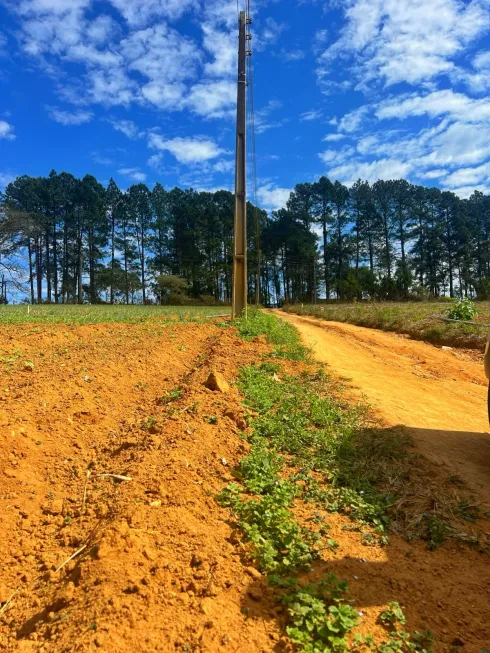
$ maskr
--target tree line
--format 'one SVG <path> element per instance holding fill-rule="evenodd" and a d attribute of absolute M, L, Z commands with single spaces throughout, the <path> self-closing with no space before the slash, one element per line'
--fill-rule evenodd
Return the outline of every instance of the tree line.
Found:
<path fill-rule="evenodd" d="M 0 202 L 0 258 L 1 298 L 6 301 L 6 279 L 25 292 L 32 303 L 136 303 L 188 301 L 230 302 L 232 286 L 234 197 L 229 191 L 207 192 L 176 188 L 166 191 L 159 182 L 151 190 L 144 184 L 134 184 L 123 192 L 112 179 L 106 188 L 89 174 L 79 180 L 69 173 L 52 171 L 48 177 L 21 176 L 8 185 Z M 490 293 L 490 197 L 476 191 L 466 200 L 451 192 L 414 185 L 404 180 L 379 181 L 373 184 L 359 180 L 350 189 L 323 176 L 315 182 L 296 185 L 285 207 L 270 214 L 248 203 L 249 297 L 253 302 L 259 278 L 260 300 L 267 304 L 335 298 L 340 300 L 434 298 L 446 295 L 486 298 Z"/>

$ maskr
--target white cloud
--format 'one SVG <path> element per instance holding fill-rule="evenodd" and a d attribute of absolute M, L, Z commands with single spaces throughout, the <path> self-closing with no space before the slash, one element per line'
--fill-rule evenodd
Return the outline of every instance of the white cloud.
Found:
<path fill-rule="evenodd" d="M 119 174 L 126 176 L 133 181 L 137 183 L 144 183 L 147 177 L 146 173 L 141 172 L 139 168 L 122 168 L 118 170 Z"/>
<path fill-rule="evenodd" d="M 200 163 L 214 159 L 224 153 L 224 150 L 219 147 L 214 141 L 206 137 L 185 138 L 179 137 L 170 139 L 166 139 L 159 134 L 151 133 L 148 139 L 149 146 L 154 149 L 171 152 L 178 162 L 189 165 L 192 164 Z"/>
<path fill-rule="evenodd" d="M 87 110 L 67 111 L 58 109 L 55 107 L 47 107 L 48 114 L 52 120 L 65 126 L 79 125 L 90 122 L 93 118 L 93 113 Z"/>
<path fill-rule="evenodd" d="M 336 142 L 341 140 L 347 137 L 343 134 L 338 133 L 336 134 L 329 134 L 325 136 L 323 140 L 327 142 Z"/>
<path fill-rule="evenodd" d="M 197 5 L 197 0 L 109 0 L 130 25 L 140 26 L 145 25 L 152 19 L 167 18 L 171 20 L 175 20 L 181 17 L 185 13 Z"/>
<path fill-rule="evenodd" d="M 268 183 L 258 187 L 257 192 L 258 201 L 260 206 L 269 211 L 276 210 L 285 207 L 291 193 L 292 189 L 279 187 L 272 183 Z"/>
<path fill-rule="evenodd" d="M 88 26 L 86 31 L 87 37 L 97 45 L 102 45 L 111 40 L 113 36 L 119 32 L 119 24 L 108 15 L 99 15 Z"/>
<path fill-rule="evenodd" d="M 235 169 L 235 160 L 228 160 L 222 159 L 215 164 L 214 163 L 213 169 L 215 172 L 224 173 L 232 173 Z"/>
<path fill-rule="evenodd" d="M 205 118 L 232 118 L 236 100 L 236 9 L 229 0 L 214 0 L 203 5 L 199 0 L 108 0 L 126 21 L 124 25 L 109 14 L 94 16 L 91 12 L 93 0 L 21 0 L 17 5 L 8 3 L 9 8 L 20 17 L 18 35 L 23 51 L 57 81 L 59 94 L 63 99 L 76 105 L 102 104 L 107 107 L 126 106 L 136 103 L 168 111 L 188 110 Z M 202 30 L 202 43 L 192 29 L 192 36 L 186 36 L 168 24 L 194 9 Z M 271 40 L 284 26 L 266 20 L 265 38 Z M 81 67 L 74 74 L 66 75 L 64 66 L 68 61 Z"/>
<path fill-rule="evenodd" d="M 489 50 L 485 51 L 481 51 L 474 57 L 473 62 L 473 66 L 478 70 L 490 70 L 490 51 Z"/>
<path fill-rule="evenodd" d="M 8 122 L 1 120 L 0 121 L 0 139 L 13 140 L 17 137 L 15 135 L 14 132 L 14 128 Z"/>
<path fill-rule="evenodd" d="M 406 178 L 413 168 L 410 163 L 394 159 L 381 159 L 371 162 L 365 162 L 352 160 L 330 169 L 328 172 L 329 177 L 340 181 L 350 186 L 359 179 L 366 180 L 372 183 L 380 179 L 395 179 Z"/>
<path fill-rule="evenodd" d="M 490 140 L 488 136 L 488 125 L 484 128 L 480 125 L 468 124 L 456 122 L 452 124 L 444 131 L 434 136 L 428 144 L 433 150 L 419 161 L 425 165 L 465 165 L 478 163 L 490 156 Z"/>
<path fill-rule="evenodd" d="M 417 177 L 424 179 L 438 179 L 443 177 L 447 175 L 448 174 L 447 170 L 443 169 L 433 169 L 425 172 L 421 172 L 417 173 Z"/>
<path fill-rule="evenodd" d="M 465 199 L 469 198 L 475 191 L 479 191 L 486 195 L 490 195 L 490 185 L 479 185 L 475 186 L 471 185 L 472 186 L 468 186 L 456 188 L 451 188 L 447 190 L 450 190 L 461 198 Z"/>
<path fill-rule="evenodd" d="M 133 140 L 143 136 L 144 132 L 140 131 L 137 125 L 133 121 L 124 119 L 108 119 L 108 122 L 113 126 L 115 130 L 121 132 L 129 138 Z"/>
<path fill-rule="evenodd" d="M 281 51 L 281 58 L 286 61 L 290 62 L 294 62 L 299 61 L 305 58 L 306 54 L 303 50 L 299 49 L 292 50 L 285 50 Z"/>
<path fill-rule="evenodd" d="M 205 23 L 202 27 L 204 38 L 204 46 L 209 53 L 214 57 L 213 61 L 206 63 L 204 69 L 207 74 L 213 77 L 218 76 L 226 76 L 235 74 L 237 70 L 237 42 L 236 33 L 231 31 L 226 32 L 217 29 L 216 26 L 210 23 Z"/>
<path fill-rule="evenodd" d="M 137 83 L 130 79 L 123 69 L 116 68 L 105 70 L 92 70 L 87 73 L 86 78 L 86 96 L 88 101 L 108 106 L 119 106 L 117 105 L 129 106 L 136 96 L 138 87 Z M 68 95 L 72 101 L 76 102 L 80 92 L 75 90 L 74 94 Z"/>
<path fill-rule="evenodd" d="M 416 94 L 391 98 L 380 103 L 375 110 L 376 118 L 381 119 L 404 119 L 408 117 L 427 115 L 433 118 L 447 116 L 467 122 L 477 122 L 490 119 L 490 99 L 473 99 L 462 93 L 449 90 L 439 90 L 424 95 Z"/>
<path fill-rule="evenodd" d="M 150 80 L 174 83 L 193 77 L 197 70 L 197 65 L 201 55 L 196 43 L 180 34 L 175 30 L 164 24 L 160 24 L 135 32 L 121 42 L 121 51 L 129 68 L 141 74 Z"/>
<path fill-rule="evenodd" d="M 347 146 L 337 150 L 328 149 L 321 153 L 319 153 L 319 157 L 323 163 L 327 164 L 335 162 L 339 164 L 350 158 L 355 157 L 355 150 L 351 147 Z"/>
<path fill-rule="evenodd" d="M 255 112 L 255 130 L 257 134 L 261 134 L 273 128 L 281 127 L 288 119 L 271 120 L 271 114 L 282 107 L 282 102 L 275 100 L 270 100 L 266 106 Z"/>
<path fill-rule="evenodd" d="M 444 186 L 450 188 L 458 188 L 470 186 L 474 187 L 477 185 L 485 182 L 490 184 L 490 161 L 480 166 L 472 168 L 461 168 L 449 175 L 444 180 Z"/>
<path fill-rule="evenodd" d="M 306 121 L 314 121 L 320 119 L 324 113 L 320 110 L 311 110 L 306 112 L 305 112 L 300 115 L 300 120 L 301 122 Z"/>
<path fill-rule="evenodd" d="M 147 162 L 148 166 L 156 170 L 159 170 L 164 156 L 163 152 L 150 156 Z"/>
<path fill-rule="evenodd" d="M 262 24 L 258 28 L 254 36 L 253 45 L 255 50 L 263 50 L 267 47 L 277 42 L 281 34 L 288 26 L 284 23 L 279 23 L 270 16 L 268 16 Z"/>
<path fill-rule="evenodd" d="M 335 150 L 325 150 L 325 151 L 319 154 L 320 159 L 325 163 L 330 163 L 335 160 L 335 159 L 339 153 Z"/>
<path fill-rule="evenodd" d="M 359 81 L 359 88 L 365 88 L 372 82 L 379 81 L 388 86 L 403 82 L 417 84 L 431 80 L 443 74 L 452 73 L 456 67 L 454 60 L 468 44 L 489 30 L 489 6 L 486 0 L 473 0 L 465 4 L 458 0 L 362 0 L 348 0 L 342 4 L 345 12 L 346 22 L 337 41 L 325 50 L 319 60 L 319 71 L 320 80 L 327 78 L 332 69 L 332 62 L 338 58 L 352 57 L 354 64 L 351 72 Z"/>
<path fill-rule="evenodd" d="M 99 153 L 93 151 L 92 156 L 92 160 L 96 163 L 100 165 L 111 165 L 113 164 L 113 160 L 108 157 L 101 156 Z"/>
<path fill-rule="evenodd" d="M 364 122 L 366 115 L 369 111 L 369 108 L 366 106 L 362 106 L 344 115 L 338 123 L 338 130 L 350 133 L 359 130 Z"/>
<path fill-rule="evenodd" d="M 235 113 L 237 91 L 235 83 L 225 80 L 218 81 L 204 81 L 193 86 L 186 100 L 186 105 L 191 108 L 194 112 L 206 118 L 214 118 L 233 117 Z"/>

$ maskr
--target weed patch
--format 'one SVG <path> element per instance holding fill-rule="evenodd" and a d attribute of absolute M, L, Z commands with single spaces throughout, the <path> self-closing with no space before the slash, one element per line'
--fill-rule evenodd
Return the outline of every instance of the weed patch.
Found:
<path fill-rule="evenodd" d="M 313 531 L 297 522 L 294 508 L 300 504 L 313 504 L 322 510 L 344 512 L 356 523 L 356 529 L 365 529 L 370 545 L 385 544 L 392 496 L 379 488 L 396 474 L 393 469 L 407 454 L 407 440 L 393 437 L 383 447 L 372 439 L 361 437 L 363 410 L 345 406 L 333 394 L 328 377 L 322 369 L 313 369 L 311 365 L 294 375 L 283 370 L 282 365 L 268 360 L 258 364 L 241 368 L 238 384 L 251 415 L 249 421 L 251 450 L 235 471 L 236 482 L 229 484 L 218 496 L 218 502 L 232 510 L 244 538 L 251 546 L 251 555 L 282 603 L 286 606 L 289 617 L 287 633 L 298 649 L 310 653 L 344 653 L 348 651 L 374 650 L 382 653 L 424 650 L 416 647 L 418 634 L 412 636 L 394 627 L 405 622 L 401 608 L 390 605 L 383 619 L 392 629 L 385 642 L 376 644 L 373 638 L 356 636 L 354 631 L 361 617 L 347 600 L 348 584 L 330 572 L 323 580 L 307 582 L 308 573 L 314 560 L 320 557 L 322 548 L 335 552 L 339 544 L 333 539 L 323 539 L 329 529 L 318 512 L 309 520 L 320 527 Z M 293 328 L 268 315 L 253 312 L 248 321 L 238 320 L 239 334 L 248 339 L 264 334 L 271 344 L 281 347 L 281 355 L 295 361 L 299 337 Z M 309 360 L 306 350 L 301 360 Z"/>

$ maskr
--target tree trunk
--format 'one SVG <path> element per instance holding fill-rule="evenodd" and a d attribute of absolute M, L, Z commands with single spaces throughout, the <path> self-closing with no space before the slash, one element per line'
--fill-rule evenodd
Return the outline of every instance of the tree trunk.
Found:
<path fill-rule="evenodd" d="M 328 251 L 327 228 L 327 224 L 325 219 L 322 224 L 323 230 L 323 240 L 324 262 L 324 273 L 325 287 L 326 299 L 328 300 L 330 295 L 329 280 L 329 272 Z"/>
<path fill-rule="evenodd" d="M 340 212 L 341 211 L 337 210 L 337 236 L 338 258 L 338 270 L 337 291 L 337 295 L 340 300 L 344 299 L 343 298 L 342 277 L 342 251 L 343 243 L 342 236 L 341 219 Z"/>
<path fill-rule="evenodd" d="M 53 225 L 53 262 L 54 284 L 54 295 L 55 303 L 58 304 L 59 302 L 58 277 L 58 258 L 57 239 L 56 218 L 54 218 Z"/>
<path fill-rule="evenodd" d="M 50 259 L 49 242 L 49 230 L 47 229 L 45 233 L 46 262 L 46 269 L 47 291 L 47 297 L 48 303 L 52 301 L 51 273 Z"/>
<path fill-rule="evenodd" d="M 115 258 L 115 221 L 114 212 L 112 209 L 111 216 L 111 273 L 110 296 L 110 304 L 113 305 L 114 303 L 114 280 Z"/>
<path fill-rule="evenodd" d="M 29 271 L 30 292 L 31 296 L 31 304 L 35 304 L 35 298 L 33 272 L 32 252 L 31 241 L 30 237 L 27 242 L 28 244 L 28 249 Z"/>
<path fill-rule="evenodd" d="M 42 303 L 42 249 L 41 238 L 39 235 L 36 240 L 36 244 L 35 248 L 36 254 L 36 271 L 37 293 L 37 303 L 40 304 Z"/>
<path fill-rule="evenodd" d="M 78 284 L 77 300 L 78 304 L 83 304 L 83 263 L 82 240 L 82 235 L 79 231 L 78 238 L 78 254 L 77 258 L 78 268 L 78 272 L 77 276 Z"/>

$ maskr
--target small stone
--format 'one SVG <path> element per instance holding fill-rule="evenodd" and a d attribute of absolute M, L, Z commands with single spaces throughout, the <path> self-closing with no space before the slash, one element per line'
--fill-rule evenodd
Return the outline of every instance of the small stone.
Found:
<path fill-rule="evenodd" d="M 43 510 L 46 514 L 57 515 L 61 514 L 63 510 L 63 500 L 61 499 L 54 499 L 51 503 L 44 506 L 43 505 Z"/>
<path fill-rule="evenodd" d="M 248 575 L 257 580 L 262 578 L 262 573 L 253 567 L 250 566 L 245 568 L 245 571 Z"/>
<path fill-rule="evenodd" d="M 0 604 L 5 604 L 11 596 L 12 592 L 8 587 L 2 584 L 1 586 L 0 584 Z"/>
<path fill-rule="evenodd" d="M 230 387 L 223 375 L 218 372 L 211 371 L 204 385 L 210 390 L 217 391 L 223 393 L 227 393 L 230 391 Z"/>
<path fill-rule="evenodd" d="M 148 547 L 144 547 L 143 554 L 146 559 L 150 561 L 154 561 L 157 557 L 155 551 Z"/>
<path fill-rule="evenodd" d="M 162 500 L 159 499 L 151 502 L 150 501 L 150 506 L 153 507 L 160 507 L 162 504 Z"/>
<path fill-rule="evenodd" d="M 26 361 L 24 364 L 23 370 L 27 372 L 31 372 L 34 371 L 34 364 L 30 361 Z"/>

